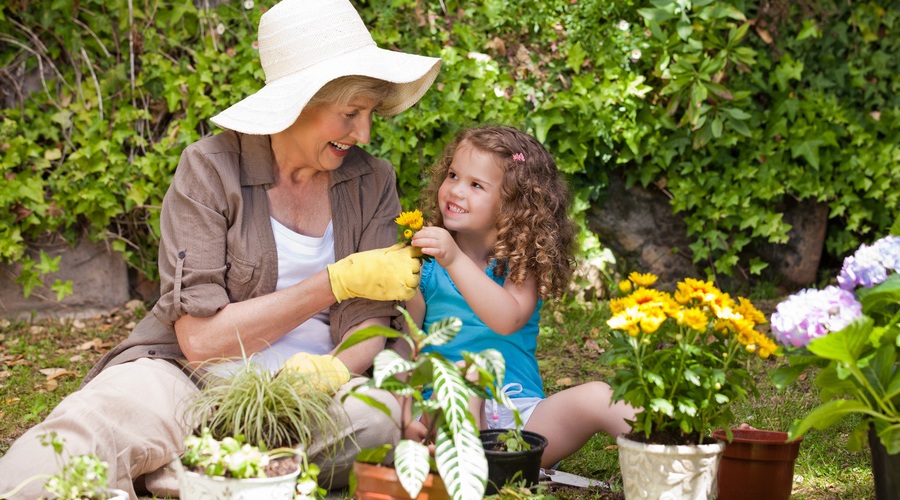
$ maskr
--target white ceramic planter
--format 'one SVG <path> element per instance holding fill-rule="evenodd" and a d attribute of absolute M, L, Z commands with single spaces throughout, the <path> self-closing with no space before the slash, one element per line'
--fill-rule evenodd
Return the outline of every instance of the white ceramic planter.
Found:
<path fill-rule="evenodd" d="M 282 476 L 267 478 L 239 479 L 206 476 L 184 469 L 179 459 L 174 459 L 171 465 L 177 474 L 179 483 L 179 498 L 187 500 L 293 500 L 299 472 L 299 468 L 294 473 Z"/>
<path fill-rule="evenodd" d="M 693 445 L 666 445 L 642 443 L 619 436 L 617 439 L 620 468 L 622 473 L 624 493 L 627 500 L 641 499 L 678 500 L 703 500 L 715 497 L 717 490 L 717 472 L 725 444 L 719 440 L 715 444 Z"/>

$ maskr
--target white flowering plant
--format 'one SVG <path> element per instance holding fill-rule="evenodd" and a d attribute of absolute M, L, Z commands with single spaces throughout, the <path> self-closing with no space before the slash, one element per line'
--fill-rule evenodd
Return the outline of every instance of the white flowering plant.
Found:
<path fill-rule="evenodd" d="M 109 497 L 108 472 L 109 464 L 93 454 L 79 455 L 64 457 L 64 439 L 55 432 L 51 432 L 40 436 L 40 441 L 43 446 L 49 446 L 53 448 L 57 462 L 61 466 L 57 474 L 38 474 L 27 479 L 8 492 L 0 492 L 0 498 L 13 498 L 17 492 L 27 484 L 35 480 L 45 479 L 44 488 L 58 500 L 105 499 Z"/>
<path fill-rule="evenodd" d="M 786 348 L 790 364 L 773 372 L 773 381 L 778 388 L 783 389 L 793 382 L 810 367 L 819 367 L 815 382 L 819 389 L 822 403 L 792 425 L 789 431 L 789 439 L 800 437 L 812 428 L 825 429 L 853 413 L 863 417 L 849 436 L 848 447 L 853 452 L 863 447 L 868 429 L 872 426 L 888 454 L 900 453 L 900 273 L 900 236 L 892 235 L 880 239 L 870 245 L 862 244 L 854 254 L 847 257 L 837 278 L 838 286 L 831 285 L 821 289 L 805 289 L 789 297 L 778 305 L 771 319 L 772 333 Z M 894 223 L 895 235 L 900 227 Z"/>
<path fill-rule="evenodd" d="M 273 461 L 281 459 L 293 459 L 293 463 L 287 465 L 287 470 L 300 469 L 294 496 L 295 500 L 310 500 L 324 497 L 326 491 L 318 485 L 317 479 L 320 470 L 318 466 L 307 462 L 306 455 L 295 448 L 284 447 L 268 450 L 245 443 L 242 436 L 228 437 L 219 440 L 214 437 L 208 428 L 203 428 L 200 433 L 188 436 L 185 440 L 185 450 L 180 460 L 185 467 L 207 476 L 225 477 L 239 479 L 267 477 L 267 469 Z"/>

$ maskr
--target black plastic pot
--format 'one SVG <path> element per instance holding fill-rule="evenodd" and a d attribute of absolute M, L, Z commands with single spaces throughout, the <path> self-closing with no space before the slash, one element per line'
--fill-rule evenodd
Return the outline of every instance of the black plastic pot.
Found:
<path fill-rule="evenodd" d="M 488 481 L 486 495 L 496 494 L 507 482 L 524 480 L 528 486 L 533 486 L 539 483 L 542 454 L 548 442 L 544 436 L 530 431 L 522 431 L 523 439 L 531 446 L 531 450 L 514 452 L 498 450 L 499 444 L 499 436 L 506 433 L 509 429 L 494 429 L 490 430 L 481 430 L 480 436 L 488 463 Z"/>
<path fill-rule="evenodd" d="M 875 432 L 874 428 L 870 428 L 868 432 L 868 437 L 872 458 L 872 466 L 875 485 L 875 496 L 877 500 L 896 500 L 900 499 L 900 454 L 889 455 Z"/>

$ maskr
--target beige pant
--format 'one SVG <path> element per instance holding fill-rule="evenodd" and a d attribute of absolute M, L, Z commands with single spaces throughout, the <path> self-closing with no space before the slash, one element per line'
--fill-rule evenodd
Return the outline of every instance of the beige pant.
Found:
<path fill-rule="evenodd" d="M 8 499 L 34 499 L 48 494 L 42 489 L 47 477 L 35 477 L 57 473 L 61 465 L 52 449 L 41 445 L 40 436 L 54 431 L 65 439 L 63 456 L 93 453 L 110 463 L 109 474 L 110 486 L 127 491 L 135 499 L 133 480 L 161 468 L 180 452 L 187 431 L 181 416 L 185 407 L 199 391 L 180 368 L 165 360 L 140 359 L 132 362 L 107 368 L 83 388 L 65 398 L 42 423 L 35 426 L 18 439 L 0 460 L 0 497 L 30 478 L 36 478 Z M 329 471 L 333 476 L 332 487 L 345 486 L 355 456 L 359 449 L 389 443 L 396 443 L 399 438 L 399 428 L 395 421 L 400 410 L 391 394 L 378 391 L 367 395 L 375 396 L 394 411 L 394 419 L 351 396 L 341 407 L 340 395 L 362 379 L 355 379 L 343 387 L 335 399 L 335 418 L 346 418 L 345 432 L 332 436 L 324 436 L 318 449 L 310 449 L 310 458 L 322 468 L 321 482 L 327 485 Z M 337 455 L 323 456 L 322 448 L 340 441 L 344 443 Z"/>

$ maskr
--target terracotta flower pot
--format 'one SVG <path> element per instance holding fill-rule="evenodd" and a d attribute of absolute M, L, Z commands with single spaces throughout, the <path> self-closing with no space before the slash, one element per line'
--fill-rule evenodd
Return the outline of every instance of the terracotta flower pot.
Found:
<path fill-rule="evenodd" d="M 722 460 L 719 467 L 718 478 L 718 499 L 723 500 L 759 499 L 776 500 L 787 500 L 791 496 L 794 466 L 802 439 L 787 442 L 787 433 L 783 432 L 753 429 L 732 429 L 733 441 L 727 444 L 725 430 L 715 430 L 712 436 L 726 442 Z"/>
<path fill-rule="evenodd" d="M 493 429 L 491 430 L 481 430 L 480 436 L 488 463 L 488 481 L 486 489 L 486 495 L 496 494 L 507 482 L 512 481 L 524 480 L 528 486 L 533 486 L 539 483 L 542 454 L 548 443 L 545 437 L 537 433 L 523 430 L 522 437 L 532 448 L 528 450 L 515 452 L 503 451 L 495 449 L 498 444 L 499 436 L 506 433 L 508 429 Z"/>
<path fill-rule="evenodd" d="M 624 494 L 626 499 L 661 499 L 704 500 L 715 497 L 718 465 L 725 445 L 720 440 L 710 444 L 694 445 L 669 445 L 646 443 L 632 440 L 621 434 L 617 439 L 620 469 L 622 474 Z"/>
<path fill-rule="evenodd" d="M 354 462 L 354 472 L 356 480 L 355 500 L 407 500 L 411 498 L 401 484 L 394 468 L 386 466 L 371 464 L 360 462 Z M 416 500 L 451 500 L 445 486 L 439 475 L 429 474 Z"/>

